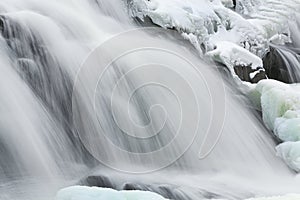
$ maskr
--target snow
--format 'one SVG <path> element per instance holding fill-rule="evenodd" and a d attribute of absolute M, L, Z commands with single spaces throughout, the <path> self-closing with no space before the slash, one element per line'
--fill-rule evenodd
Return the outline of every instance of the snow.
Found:
<path fill-rule="evenodd" d="M 112 189 L 106 188 L 95 187 L 79 186 L 73 186 L 66 188 L 62 189 L 58 192 L 56 196 L 56 200 L 166 200 L 158 194 L 146 191 L 117 191 Z"/>
<path fill-rule="evenodd" d="M 146 191 L 117 191 L 112 189 L 96 187 L 78 186 L 73 186 L 66 188 L 62 189 L 57 193 L 56 200 L 166 200 L 166 199 L 155 193 L 150 192 Z M 300 199 L 300 195 L 296 194 L 289 194 L 284 196 L 269 197 L 251 198 L 246 200 L 296 200 Z"/>
<path fill-rule="evenodd" d="M 150 192 L 146 191 L 117 191 L 112 189 L 106 188 L 95 187 L 79 186 L 73 186 L 66 188 L 62 189 L 58 192 L 56 196 L 56 200 L 166 200 L 166 199 L 155 193 Z M 251 198 L 246 200 L 296 200 L 300 199 L 300 195 L 294 194 L 289 194 L 284 196 L 270 197 Z"/>
<path fill-rule="evenodd" d="M 261 80 L 256 86 L 252 92 L 252 99 L 255 99 L 256 103 L 260 105 L 262 110 L 263 120 L 266 126 L 280 139 L 284 142 L 277 147 L 277 155 L 281 157 L 290 167 L 296 171 L 300 171 L 300 84 L 286 84 L 278 81 L 272 80 Z M 260 96 L 256 99 L 255 95 Z"/>
<path fill-rule="evenodd" d="M 241 47 L 235 44 L 230 42 L 224 41 L 225 42 L 220 42 L 216 45 L 216 49 L 211 51 L 206 54 L 211 57 L 216 61 L 220 62 L 226 65 L 231 71 L 233 75 L 235 75 L 234 70 L 234 66 L 250 66 L 253 70 L 262 69 L 263 67 L 263 63 L 261 59 L 261 58 Z"/>
<path fill-rule="evenodd" d="M 271 197 L 267 197 L 253 198 L 247 200 L 298 200 L 300 199 L 300 195 L 298 194 L 290 194 L 288 195 L 283 196 Z"/>
<path fill-rule="evenodd" d="M 287 43 L 291 43 L 292 42 L 290 38 L 287 35 L 283 34 L 276 34 L 270 38 L 269 41 L 271 43 L 278 45 L 283 45 Z"/>
<path fill-rule="evenodd" d="M 212 58 L 220 62 L 220 56 L 224 64 L 232 71 L 232 63 L 242 62 L 253 63 L 253 67 L 261 65 L 261 61 L 252 54 L 262 57 L 268 50 L 268 43 L 281 44 L 291 42 L 290 37 L 289 23 L 293 20 L 300 9 L 300 1 L 296 0 L 289 0 L 285 1 L 277 0 L 272 0 L 260 1 L 258 0 L 238 1 L 234 12 L 233 3 L 231 0 L 132 0 L 130 5 L 132 16 L 137 17 L 143 20 L 146 15 L 156 24 L 164 28 L 173 28 L 182 34 L 182 36 L 190 41 L 196 48 L 202 54 L 212 55 Z M 235 56 L 229 56 L 232 50 L 238 50 Z M 227 48 L 224 44 L 228 45 Z"/>
<path fill-rule="evenodd" d="M 249 74 L 249 75 L 251 79 L 255 78 L 256 75 L 263 71 L 264 71 L 264 69 L 260 69 L 260 70 L 255 71 Z"/>

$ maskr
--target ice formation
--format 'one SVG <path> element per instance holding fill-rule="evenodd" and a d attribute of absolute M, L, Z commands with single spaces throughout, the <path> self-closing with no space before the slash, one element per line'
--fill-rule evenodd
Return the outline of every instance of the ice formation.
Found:
<path fill-rule="evenodd" d="M 158 194 L 146 191 L 117 191 L 112 189 L 106 188 L 93 187 L 81 186 L 74 186 L 66 188 L 65 188 L 61 190 L 57 193 L 56 200 L 165 200 L 165 198 L 164 198 L 159 195 Z"/>
<path fill-rule="evenodd" d="M 133 0 L 131 3 L 131 11 L 133 16 L 143 20 L 148 17 L 156 24 L 164 28 L 168 28 L 175 29 L 187 39 L 191 41 L 194 46 L 203 53 L 214 51 L 208 54 L 214 58 L 216 58 L 214 49 L 216 48 L 219 55 L 230 55 L 232 49 L 239 50 L 235 52 L 240 54 L 239 58 L 245 56 L 249 62 L 249 58 L 254 58 L 253 63 L 254 67 L 257 63 L 257 59 L 253 54 L 262 57 L 268 49 L 268 43 L 283 44 L 290 41 L 290 37 L 289 22 L 293 19 L 300 8 L 300 2 L 297 0 L 289 0 L 285 1 L 275 0 L 257 1 L 259 0 L 243 1 L 235 1 L 235 6 L 232 0 L 166 0 L 162 1 L 158 0 Z M 226 56 L 226 59 L 216 61 L 223 61 L 231 59 L 231 63 L 223 62 L 231 71 L 233 62 L 239 62 L 238 59 L 233 61 L 231 56 Z M 226 41 L 229 48 L 221 48 Z M 235 46 L 240 46 L 248 51 L 245 51 Z"/>
<path fill-rule="evenodd" d="M 261 80 L 256 86 L 252 93 L 252 97 L 256 97 L 256 103 L 261 105 L 262 112 L 263 116 L 263 120 L 265 124 L 280 140 L 285 142 L 277 147 L 277 154 L 286 161 L 289 166 L 296 171 L 300 171 L 300 84 L 293 84 L 289 85 L 278 81 L 272 80 Z"/>

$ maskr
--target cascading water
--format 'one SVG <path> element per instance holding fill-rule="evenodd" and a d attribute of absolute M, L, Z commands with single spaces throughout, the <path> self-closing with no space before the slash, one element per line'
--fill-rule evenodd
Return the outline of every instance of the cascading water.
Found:
<path fill-rule="evenodd" d="M 21 200 L 52 199 L 58 189 L 65 186 L 78 183 L 80 179 L 89 175 L 108 177 L 110 185 L 102 185 L 118 189 L 129 188 L 152 190 L 171 198 L 180 199 L 218 198 L 239 199 L 259 195 L 280 194 L 298 191 L 295 176 L 274 153 L 275 143 L 256 117 L 244 106 L 250 103 L 240 97 L 239 93 L 224 84 L 214 67 L 202 61 L 195 50 L 184 41 L 178 39 L 177 34 L 158 31 L 137 30 L 126 32 L 137 27 L 127 14 L 125 3 L 117 1 L 53 0 L 1 0 L 0 5 L 1 17 L 0 66 L 2 71 L 0 82 L 1 103 L 0 162 L 0 199 Z M 111 62 L 110 67 L 102 75 L 98 67 Z M 127 52 L 128 45 L 138 49 L 144 47 L 142 51 Z M 129 53 L 115 61 L 116 56 L 125 52 Z M 149 172 L 140 174 L 132 174 L 127 172 Z M 154 185 L 167 185 L 171 187 L 157 187 Z M 220 99 L 214 96 L 222 94 Z M 97 165 L 97 170 L 90 170 Z M 165 84 L 170 87 L 160 87 Z"/>
<path fill-rule="evenodd" d="M 269 77 L 270 78 L 282 81 L 288 83 L 298 83 L 300 80 L 300 67 L 299 69 L 300 63 L 300 58 L 299 54 L 300 52 L 299 48 L 292 47 L 286 46 L 280 46 L 272 45 L 271 47 L 271 51 L 267 54 L 264 60 L 265 60 L 264 66 L 266 66 L 266 70 Z"/>

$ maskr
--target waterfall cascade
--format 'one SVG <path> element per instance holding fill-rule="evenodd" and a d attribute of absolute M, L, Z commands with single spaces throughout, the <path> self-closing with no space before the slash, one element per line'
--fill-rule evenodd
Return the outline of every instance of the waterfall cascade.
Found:
<path fill-rule="evenodd" d="M 171 30 L 142 29 L 127 15 L 125 3 L 115 0 L 106 1 L 66 0 L 1 0 L 0 5 L 0 66 L 2 71 L 0 81 L 1 106 L 0 133 L 0 200 L 30 200 L 51 199 L 59 188 L 78 183 L 87 183 L 86 177 L 95 177 L 94 184 L 119 189 L 131 189 L 152 190 L 170 198 L 179 199 L 219 198 L 238 199 L 259 195 L 282 194 L 299 190 L 294 173 L 276 156 L 274 151 L 275 143 L 260 121 L 246 105 L 251 105 L 239 93 L 224 82 L 213 64 L 201 60 L 196 50 Z M 294 63 L 299 61 L 298 56 L 287 49 L 279 49 L 280 54 L 290 62 L 288 71 L 295 71 Z M 110 66 L 101 74 L 99 68 Z M 128 51 L 128 46 L 135 51 Z"/>

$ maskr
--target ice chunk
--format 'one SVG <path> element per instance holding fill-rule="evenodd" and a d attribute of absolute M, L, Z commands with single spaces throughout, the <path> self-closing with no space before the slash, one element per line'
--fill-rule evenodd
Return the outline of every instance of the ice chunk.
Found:
<path fill-rule="evenodd" d="M 298 141 L 300 138 L 300 101 L 300 85 L 296 84 L 289 85 L 278 81 L 272 80 L 262 80 L 257 84 L 256 89 L 261 95 L 261 105 L 263 116 L 263 120 L 266 125 L 269 129 L 273 130 L 276 135 L 283 141 Z"/>
<path fill-rule="evenodd" d="M 298 172 L 300 171 L 300 141 L 296 142 L 286 142 L 281 144 L 277 146 L 277 155 L 283 159 L 288 165 L 291 168 Z"/>
<path fill-rule="evenodd" d="M 263 120 L 266 126 L 273 131 L 274 134 L 284 142 L 277 147 L 277 155 L 281 157 L 291 168 L 299 172 L 300 170 L 300 84 L 286 84 L 278 81 L 272 80 L 262 80 L 256 85 L 255 90 L 251 92 L 251 96 L 256 102 L 256 104 L 260 104 L 262 110 Z"/>

